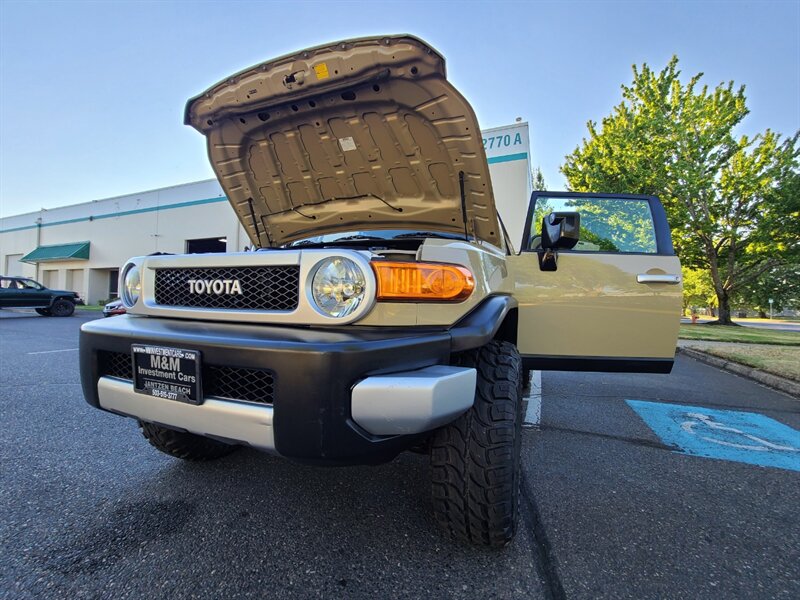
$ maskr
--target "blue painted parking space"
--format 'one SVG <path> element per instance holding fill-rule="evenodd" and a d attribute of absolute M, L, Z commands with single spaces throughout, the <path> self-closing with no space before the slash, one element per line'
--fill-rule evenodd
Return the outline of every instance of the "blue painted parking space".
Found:
<path fill-rule="evenodd" d="M 729 410 L 716 410 L 703 407 L 633 400 L 625 401 L 665 444 L 673 446 L 681 453 L 715 459 L 740 462 L 754 465 L 800 471 L 800 432 L 786 425 L 759 413 L 744 412 Z"/>

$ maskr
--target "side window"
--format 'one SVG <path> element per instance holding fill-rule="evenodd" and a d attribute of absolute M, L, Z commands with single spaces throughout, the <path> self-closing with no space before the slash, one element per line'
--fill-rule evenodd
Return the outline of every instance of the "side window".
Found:
<path fill-rule="evenodd" d="M 531 248 L 539 248 L 541 236 L 542 218 L 552 212 L 578 212 L 580 216 L 580 225 L 579 240 L 572 252 L 624 253 L 657 253 L 657 244 L 653 219 L 648 201 L 644 199 L 634 199 L 587 197 L 542 197 L 537 198 L 531 222 Z"/>

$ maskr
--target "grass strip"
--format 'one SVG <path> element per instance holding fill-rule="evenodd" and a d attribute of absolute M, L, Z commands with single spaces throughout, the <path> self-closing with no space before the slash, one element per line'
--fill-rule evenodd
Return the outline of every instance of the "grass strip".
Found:
<path fill-rule="evenodd" d="M 690 325 L 680 325 L 679 337 L 683 339 L 711 341 L 794 346 L 800 346 L 800 332 L 774 330 L 740 326 L 730 326 L 699 324 Z"/>
<path fill-rule="evenodd" d="M 735 362 L 789 379 L 800 382 L 800 347 L 743 344 L 729 345 L 721 345 L 706 344 L 694 347 L 699 350 L 730 361 Z M 690 344 L 686 345 L 690 348 L 694 346 Z"/>

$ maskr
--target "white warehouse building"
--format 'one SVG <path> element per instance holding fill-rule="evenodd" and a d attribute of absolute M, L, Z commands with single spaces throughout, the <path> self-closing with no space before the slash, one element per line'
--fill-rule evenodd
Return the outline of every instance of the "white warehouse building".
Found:
<path fill-rule="evenodd" d="M 173 253 L 234 252 L 247 250 L 250 242 L 216 179 L 213 179 L 8 217 L 0 219 L 0 272 L 5 275 L 30 277 L 50 288 L 76 291 L 88 305 L 117 297 L 119 269 L 128 258 L 158 252 Z M 497 206 L 513 243 L 519 247 L 531 188 L 531 172 L 528 127 L 526 122 L 482 131 Z"/>

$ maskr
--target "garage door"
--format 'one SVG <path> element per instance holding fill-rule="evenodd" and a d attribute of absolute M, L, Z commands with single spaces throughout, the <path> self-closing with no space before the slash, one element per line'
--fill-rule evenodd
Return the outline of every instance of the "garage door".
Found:
<path fill-rule="evenodd" d="M 6 256 L 6 262 L 4 272 L 5 275 L 10 276 L 23 276 L 23 263 L 20 262 L 21 257 L 22 259 L 23 254 L 10 254 Z"/>
<path fill-rule="evenodd" d="M 46 270 L 42 272 L 41 278 L 41 282 L 45 287 L 52 288 L 56 288 L 58 280 L 58 270 Z"/>
<path fill-rule="evenodd" d="M 69 269 L 67 272 L 67 289 L 76 292 L 82 296 L 84 295 L 83 289 L 84 285 L 84 269 Z"/>

